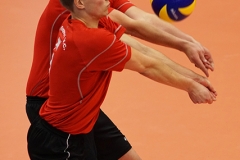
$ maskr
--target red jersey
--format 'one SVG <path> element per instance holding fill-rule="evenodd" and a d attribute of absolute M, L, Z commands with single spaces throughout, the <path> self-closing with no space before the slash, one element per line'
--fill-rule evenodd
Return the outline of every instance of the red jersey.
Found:
<path fill-rule="evenodd" d="M 42 14 L 38 23 L 38 26 L 36 32 L 34 48 L 34 52 L 32 65 L 30 73 L 27 84 L 26 93 L 29 96 L 35 96 L 47 98 L 49 94 L 47 94 L 49 89 L 48 82 L 48 73 L 50 62 L 52 55 L 52 51 L 55 44 L 59 29 L 63 21 L 69 14 L 69 12 L 64 8 L 62 6 L 59 1 L 60 0 L 50 0 L 47 6 Z"/>
<path fill-rule="evenodd" d="M 112 73 L 112 71 L 121 71 L 124 67 L 125 63 L 130 59 L 131 53 L 130 47 L 123 43 L 119 39 L 126 30 L 106 17 L 102 18 L 99 24 L 99 28 L 88 28 L 81 21 L 73 19 L 72 20 L 70 15 L 63 23 L 60 29 L 58 39 L 54 49 L 54 52 L 49 72 L 49 83 L 50 87 L 48 100 L 42 105 L 40 112 L 40 116 L 53 126 L 65 132 L 72 134 L 78 134 L 87 133 L 91 131 L 98 117 L 99 111 L 108 89 Z"/>
<path fill-rule="evenodd" d="M 116 9 L 124 13 L 126 10 L 133 6 L 135 6 L 128 0 L 109 0 L 110 3 L 112 8 Z"/>
<path fill-rule="evenodd" d="M 36 96 L 46 98 L 48 97 L 49 84 L 48 83 L 48 78 L 50 62 L 52 55 L 52 51 L 56 42 L 59 29 L 63 21 L 70 13 L 60 4 L 59 0 L 50 0 L 44 11 L 41 16 L 39 21 L 36 33 L 34 48 L 34 53 L 32 65 L 26 88 L 26 94 L 29 96 Z M 133 5 L 127 0 L 110 0 L 111 6 L 123 12 L 124 12 Z"/>

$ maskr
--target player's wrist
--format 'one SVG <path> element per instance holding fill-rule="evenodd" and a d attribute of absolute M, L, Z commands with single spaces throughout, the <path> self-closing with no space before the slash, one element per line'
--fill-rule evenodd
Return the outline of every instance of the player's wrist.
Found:
<path fill-rule="evenodd" d="M 183 52 L 185 53 L 189 52 L 188 51 L 191 46 L 191 43 L 193 43 L 182 39 L 180 39 L 182 40 L 178 42 L 177 50 L 178 48 L 178 50 Z"/>
<path fill-rule="evenodd" d="M 191 79 L 190 79 L 188 83 L 187 87 L 185 91 L 189 93 L 190 93 L 197 89 L 200 84 L 197 82 Z"/>
<path fill-rule="evenodd" d="M 192 79 L 197 82 L 200 83 L 205 80 L 205 76 L 204 78 L 203 76 L 196 73 L 192 71 L 193 74 L 191 76 Z"/>
<path fill-rule="evenodd" d="M 197 82 L 196 82 L 192 79 L 188 77 L 184 77 L 183 81 L 182 82 L 180 87 L 179 88 L 187 92 L 191 92 L 194 87 L 195 86 Z"/>

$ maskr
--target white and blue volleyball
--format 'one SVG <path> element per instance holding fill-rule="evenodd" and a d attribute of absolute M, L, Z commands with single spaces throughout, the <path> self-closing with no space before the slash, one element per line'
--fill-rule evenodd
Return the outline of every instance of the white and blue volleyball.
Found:
<path fill-rule="evenodd" d="M 195 7 L 196 1 L 197 0 L 150 0 L 151 5 L 154 12 L 157 16 L 164 20 L 169 22 L 180 21 L 186 18 L 190 15 L 191 15 Z"/>

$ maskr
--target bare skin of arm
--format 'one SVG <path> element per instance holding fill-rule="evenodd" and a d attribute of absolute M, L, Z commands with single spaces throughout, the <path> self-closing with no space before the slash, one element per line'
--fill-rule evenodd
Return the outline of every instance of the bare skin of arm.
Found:
<path fill-rule="evenodd" d="M 189 36 L 188 36 L 170 24 L 161 20 L 154 15 L 145 12 L 135 7 L 131 7 L 124 14 L 117 10 L 113 10 L 109 15 L 111 19 L 118 23 L 122 25 L 127 29 L 126 33 L 150 42 L 160 45 L 176 49 L 181 51 L 185 53 L 192 63 L 194 63 L 196 67 L 200 68 L 206 76 L 209 76 L 208 69 L 213 70 L 214 69 L 212 60 L 211 55 L 207 49 L 203 47 L 199 43 Z M 138 14 L 134 12 L 139 12 Z"/>
<path fill-rule="evenodd" d="M 211 65 L 214 69 L 214 63 L 212 58 L 210 52 L 197 41 L 191 36 L 183 32 L 170 23 L 167 22 L 159 18 L 154 14 L 148 13 L 134 6 L 133 6 L 126 11 L 125 14 L 130 17 L 137 20 L 143 20 L 151 24 L 157 28 L 159 28 L 175 36 L 188 41 L 191 42 L 195 43 L 197 45 L 201 48 L 201 51 L 204 56 L 204 57 Z M 203 54 L 204 53 L 205 51 L 205 54 Z"/>
<path fill-rule="evenodd" d="M 193 103 L 207 103 L 211 104 L 212 102 L 216 100 L 216 92 L 210 83 L 207 79 L 175 63 L 160 53 L 141 44 L 135 40 L 124 34 L 121 39 L 121 40 L 132 47 L 132 56 L 130 61 L 125 65 L 126 69 L 128 69 L 139 72 L 141 74 L 153 80 L 166 85 L 174 87 L 179 89 L 184 90 L 188 93 Z M 155 56 L 156 53 L 162 56 Z M 147 48 L 142 50 L 142 47 Z"/>

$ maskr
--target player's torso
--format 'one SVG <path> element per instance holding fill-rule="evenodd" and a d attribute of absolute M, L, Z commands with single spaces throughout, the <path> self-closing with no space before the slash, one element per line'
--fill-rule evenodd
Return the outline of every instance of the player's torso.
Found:
<path fill-rule="evenodd" d="M 29 77 L 27 84 L 26 93 L 29 96 L 36 96 L 48 98 L 47 93 L 49 89 L 48 82 L 48 72 L 53 48 L 55 44 L 59 29 L 63 21 L 69 14 L 69 12 L 64 8 L 62 6 L 59 1 L 60 0 L 50 0 L 48 4 L 42 14 L 39 20 L 37 29 L 35 37 L 34 50 L 33 61 Z"/>
<path fill-rule="evenodd" d="M 78 20 L 66 19 L 60 29 L 59 36 L 54 49 L 54 54 L 51 63 L 49 74 L 49 83 L 50 85 L 49 98 L 46 104 L 41 108 L 41 116 L 51 124 L 56 127 L 69 133 L 82 133 L 87 131 L 83 128 L 97 117 L 101 105 L 107 92 L 111 77 L 112 70 L 122 70 L 126 61 L 131 57 L 127 54 L 126 45 L 115 38 L 120 36 L 113 35 L 118 27 L 111 23 L 108 25 L 109 20 L 107 19 L 101 23 L 102 27 L 100 28 L 89 28 L 85 26 L 85 24 Z M 124 29 L 119 29 L 120 34 L 123 34 Z M 104 29 L 104 25 L 107 25 L 108 30 Z M 118 40 L 117 44 L 113 43 Z"/>

